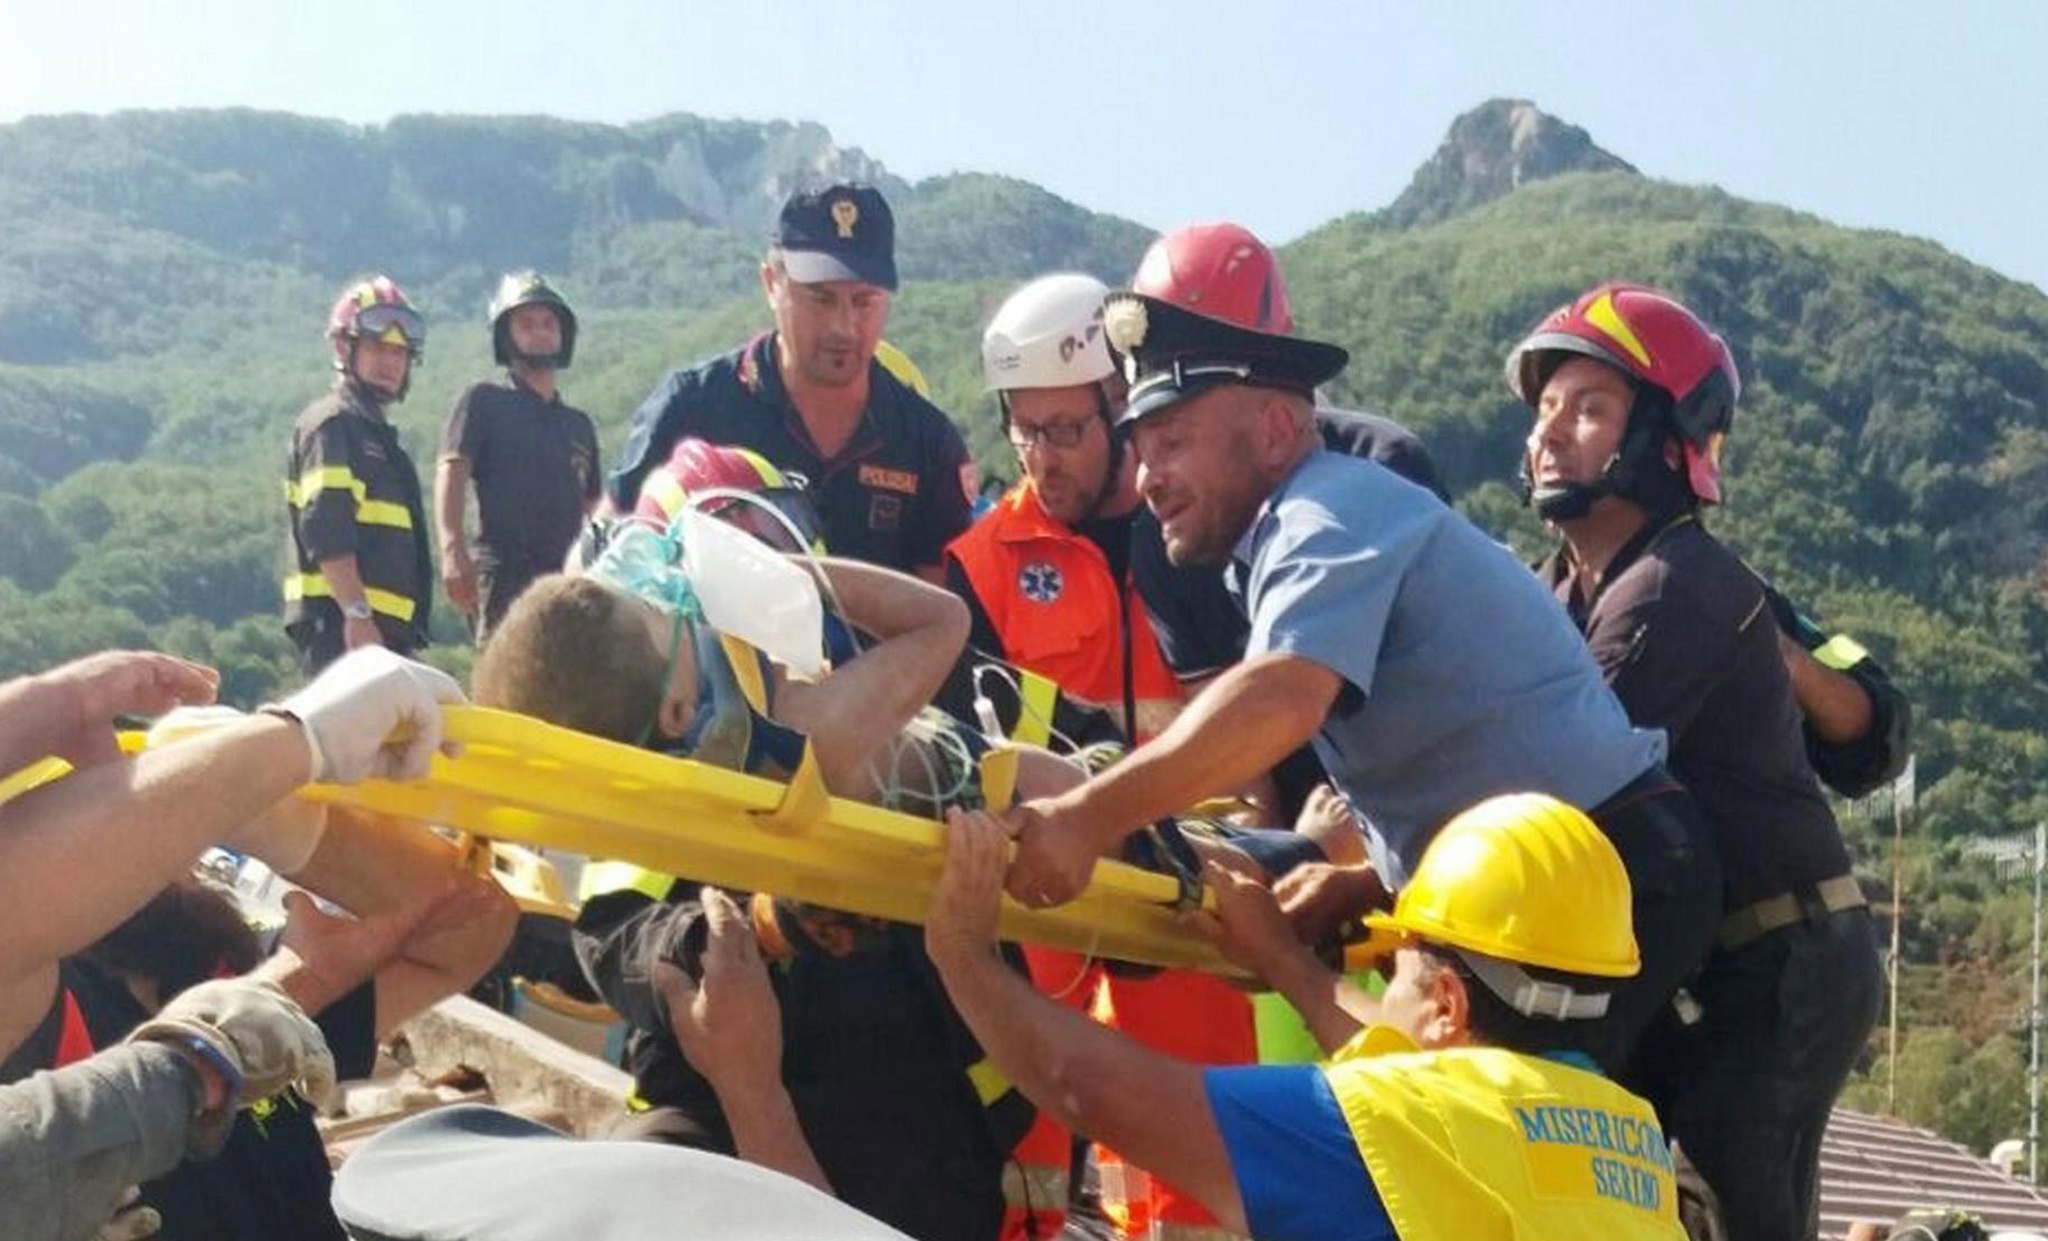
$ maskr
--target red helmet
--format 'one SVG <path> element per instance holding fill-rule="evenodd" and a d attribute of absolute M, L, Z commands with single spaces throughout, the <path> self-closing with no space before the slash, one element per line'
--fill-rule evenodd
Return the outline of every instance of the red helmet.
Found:
<path fill-rule="evenodd" d="M 1638 397 L 1630 412 L 1630 441 L 1642 441 L 1646 453 L 1661 457 L 1663 434 L 1676 434 L 1683 444 L 1685 485 L 1699 502 L 1719 503 L 1719 455 L 1740 391 L 1740 376 L 1728 345 L 1687 308 L 1665 293 L 1640 285 L 1616 282 L 1601 285 L 1548 315 L 1508 356 L 1505 373 L 1511 390 L 1526 404 L 1535 409 L 1547 380 L 1569 355 L 1589 356 L 1616 368 L 1638 385 Z M 1662 410 L 1646 409 L 1645 389 L 1660 395 L 1651 402 Z M 1661 411 L 1661 426 L 1652 416 Z M 1608 489 L 1628 494 L 1617 485 Z"/>
<path fill-rule="evenodd" d="M 725 497 L 700 506 L 783 551 L 795 551 L 807 546 L 822 552 L 817 517 L 802 477 L 781 470 L 759 453 L 744 447 L 717 445 L 693 436 L 678 441 L 664 466 L 651 472 L 643 483 L 634 514 L 666 525 L 694 498 L 713 488 L 759 495 L 790 521 L 803 536 L 798 541 L 774 518 L 748 502 Z"/>
<path fill-rule="evenodd" d="M 335 370 L 353 379 L 353 355 L 357 341 L 367 338 L 405 346 L 415 364 L 421 358 L 426 338 L 425 321 L 398 285 L 387 276 L 379 274 L 356 280 L 343 290 L 330 312 L 325 334 L 333 349 Z M 402 400 L 411 378 L 409 369 L 406 382 L 391 399 Z"/>
<path fill-rule="evenodd" d="M 1145 253 L 1131 283 L 1131 291 L 1179 305 L 1184 309 L 1258 332 L 1282 335 L 1293 334 L 1293 321 L 1284 280 L 1272 251 L 1248 230 L 1232 222 L 1189 225 L 1158 238 Z"/>

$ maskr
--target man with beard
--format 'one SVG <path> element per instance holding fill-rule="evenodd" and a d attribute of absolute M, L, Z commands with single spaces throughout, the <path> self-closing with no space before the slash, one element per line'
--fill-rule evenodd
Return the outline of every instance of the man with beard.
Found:
<path fill-rule="evenodd" d="M 1159 815 L 1239 787 L 1309 740 L 1365 830 L 1373 882 L 1398 893 L 1439 827 L 1459 810 L 1503 791 L 1537 791 L 1584 810 L 1613 842 L 1629 873 L 1644 971 L 1622 987 L 1588 1036 L 1611 1071 L 1629 1068 L 1640 1032 L 1707 952 L 1718 916 L 1719 878 L 1708 830 L 1693 802 L 1663 769 L 1663 735 L 1633 727 L 1563 612 L 1511 554 L 1433 496 L 1373 463 L 1326 451 L 1313 424 L 1313 393 L 1349 361 L 1341 347 L 1245 326 L 1141 294 L 1112 294 L 1104 315 L 1111 345 L 1125 355 L 1131 389 L 1125 414 L 1140 463 L 1139 488 L 1159 523 L 1172 560 L 1225 566 L 1251 625 L 1247 657 L 1212 681 L 1158 737 L 1067 794 L 1022 804 L 1004 816 L 1019 840 L 1006 885 L 1014 898 L 1039 908 L 1069 900 L 1084 888 L 1097 858 Z"/>
<path fill-rule="evenodd" d="M 941 552 L 968 525 L 969 464 L 963 440 L 944 414 L 894 376 L 875 356 L 898 282 L 893 252 L 893 219 L 885 199 L 869 185 L 842 184 L 788 198 L 759 276 L 775 325 L 733 352 L 667 375 L 633 415 L 625 447 L 609 479 L 609 506 L 619 512 L 632 512 L 647 474 L 667 461 L 674 444 L 685 435 L 755 450 L 783 471 L 803 475 L 820 514 L 824 540 L 834 553 L 942 581 Z"/>
<path fill-rule="evenodd" d="M 111 720 L 210 700 L 216 679 L 209 670 L 164 656 L 113 652 L 0 687 L 0 765 L 18 771 L 25 756 L 51 753 L 77 769 L 0 805 L 0 1082 L 80 1061 L 124 1036 L 190 983 L 257 964 L 260 948 L 221 894 L 182 878 L 205 846 L 223 842 L 262 859 L 356 916 L 330 917 L 295 893 L 281 948 L 258 969 L 320 1023 L 344 1074 L 364 1074 L 377 1039 L 414 1013 L 471 981 L 503 949 L 514 909 L 494 886 L 461 873 L 451 846 L 417 827 L 280 800 L 304 782 L 421 775 L 441 738 L 439 701 L 460 701 L 460 690 L 444 675 L 378 648 L 351 653 L 284 703 L 248 717 L 230 713 L 174 743 L 124 758 L 115 744 Z M 289 1095 L 240 1115 L 221 1160 L 180 1169 L 144 1187 L 142 1203 L 161 1214 L 168 1235 L 230 1238 L 341 1237 L 326 1202 L 327 1168 L 309 1111 Z"/>
<path fill-rule="evenodd" d="M 440 540 L 442 581 L 452 604 L 474 619 L 478 642 L 485 640 L 512 601 L 534 578 L 557 570 L 601 492 L 596 433 L 589 416 L 562 401 L 555 376 L 572 362 L 579 325 L 567 301 L 536 271 L 506 273 L 487 307 L 495 360 L 506 369 L 503 379 L 474 383 L 457 397 L 444 428 L 436 481 L 436 521 Z M 472 557 L 463 526 L 464 497 L 472 480 L 478 494 L 477 554 Z"/>

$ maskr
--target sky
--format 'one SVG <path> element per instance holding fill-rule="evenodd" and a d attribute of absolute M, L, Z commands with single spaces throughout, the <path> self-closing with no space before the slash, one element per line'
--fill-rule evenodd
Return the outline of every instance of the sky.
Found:
<path fill-rule="evenodd" d="M 1163 229 L 1195 219 L 1234 218 L 1279 243 L 1334 217 L 1390 202 L 1460 112 L 1498 95 L 1530 99 L 1650 175 L 1804 209 L 1841 223 L 1924 236 L 2005 274 L 2048 289 L 2048 6 L 2039 0 L 1905 4 L 1788 0 L 1397 4 L 1365 0 L 1231 5 L 1210 0 L 869 0 L 868 4 L 791 0 L 356 0 L 328 7 L 273 0 L 66 0 L 51 5 L 12 0 L 0 25 L 0 123 L 36 113 L 243 105 L 376 124 L 402 113 L 537 113 L 618 124 L 668 113 L 816 121 L 909 179 L 964 169 L 1021 176 L 1085 206 Z"/>

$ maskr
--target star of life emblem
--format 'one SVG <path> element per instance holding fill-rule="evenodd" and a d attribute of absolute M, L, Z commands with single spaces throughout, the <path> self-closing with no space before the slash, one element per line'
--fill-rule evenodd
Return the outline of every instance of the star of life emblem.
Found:
<path fill-rule="evenodd" d="M 1035 562 L 1024 567 L 1019 574 L 1019 588 L 1027 599 L 1040 604 L 1050 603 L 1058 599 L 1063 590 L 1063 578 L 1058 569 L 1049 563 Z"/>

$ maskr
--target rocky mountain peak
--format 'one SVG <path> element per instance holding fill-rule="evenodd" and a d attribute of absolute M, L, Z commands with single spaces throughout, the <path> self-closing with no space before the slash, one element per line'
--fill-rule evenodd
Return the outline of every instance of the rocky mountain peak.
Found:
<path fill-rule="evenodd" d="M 1551 116 L 1527 100 L 1493 99 L 1456 118 L 1442 144 L 1381 217 L 1398 228 L 1428 225 L 1504 196 L 1523 184 L 1570 172 L 1587 171 L 1637 172 L 1632 165 L 1596 145 L 1585 130 Z"/>

